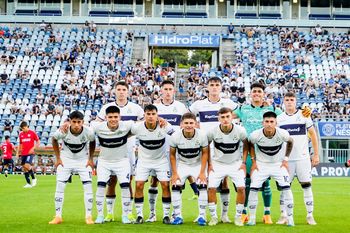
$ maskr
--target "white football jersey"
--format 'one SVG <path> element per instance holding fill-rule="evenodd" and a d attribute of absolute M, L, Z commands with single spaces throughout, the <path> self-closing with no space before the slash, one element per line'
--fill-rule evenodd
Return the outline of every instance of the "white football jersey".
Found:
<path fill-rule="evenodd" d="M 107 122 L 95 122 L 91 124 L 92 127 L 99 141 L 100 145 L 99 161 L 103 161 L 111 163 L 116 162 L 128 157 L 128 146 L 127 148 L 128 137 L 131 132 L 131 128 L 134 123 L 133 121 L 120 121 L 118 128 L 114 131 L 108 128 Z"/>
<path fill-rule="evenodd" d="M 176 130 L 180 128 L 180 124 L 181 118 L 184 113 L 188 112 L 188 110 L 184 104 L 178 101 L 174 100 L 171 105 L 164 105 L 163 103 L 155 104 L 153 104 L 157 107 L 158 111 L 158 116 L 164 118 L 169 123 L 173 126 L 174 130 Z"/>
<path fill-rule="evenodd" d="M 227 107 L 233 110 L 237 108 L 237 104 L 235 103 L 230 99 L 226 99 L 222 98 L 217 102 L 210 102 L 208 98 L 207 98 L 203 100 L 198 100 L 193 103 L 190 107 L 189 110 L 193 113 L 199 117 L 200 127 L 200 128 L 205 130 L 207 132 L 211 129 L 219 124 L 218 119 L 218 110 L 223 107 Z"/>
<path fill-rule="evenodd" d="M 239 148 L 240 148 L 241 141 L 247 139 L 247 134 L 245 129 L 241 126 L 234 124 L 232 130 L 227 134 L 222 132 L 220 125 L 215 127 L 210 131 L 207 134 L 209 142 L 213 141 L 214 145 L 214 153 L 215 154 L 211 155 L 211 159 L 215 161 L 227 164 L 232 163 L 242 158 Z"/>
<path fill-rule="evenodd" d="M 131 132 L 139 139 L 138 159 L 145 162 L 151 163 L 158 160 L 166 159 L 166 148 L 165 143 L 166 135 L 173 133 L 173 128 L 169 123 L 165 128 L 161 128 L 158 123 L 157 126 L 154 130 L 150 130 L 146 128 L 144 120 L 135 124 L 133 124 Z"/>
<path fill-rule="evenodd" d="M 169 145 L 174 148 L 176 148 L 176 156 L 178 160 L 179 163 L 182 163 L 190 165 L 199 164 L 201 163 L 202 149 L 208 146 L 208 141 L 206 135 L 204 131 L 199 129 L 195 129 L 195 133 L 193 137 L 189 139 L 184 136 L 183 129 L 179 129 L 175 133 L 171 135 Z"/>
<path fill-rule="evenodd" d="M 104 121 L 107 119 L 105 119 L 106 113 L 106 109 L 110 106 L 117 106 L 120 110 L 121 120 L 124 121 L 130 120 L 135 121 L 142 119 L 144 113 L 142 108 L 138 105 L 134 103 L 128 101 L 126 105 L 122 106 L 119 106 L 115 103 L 117 102 L 113 102 L 103 105 L 100 111 L 97 116 L 98 116 L 98 118 Z"/>
<path fill-rule="evenodd" d="M 281 149 L 283 148 L 283 144 L 288 141 L 290 137 L 289 133 L 285 130 L 277 127 L 276 130 L 275 135 L 271 138 L 267 138 L 264 134 L 263 129 L 264 128 L 253 131 L 249 139 L 251 143 L 255 144 L 255 146 L 256 160 L 260 162 L 271 163 L 277 162 L 281 162 L 284 158 L 285 154 L 285 150 Z"/>
<path fill-rule="evenodd" d="M 83 130 L 80 134 L 76 136 L 72 134 L 70 128 L 67 133 L 62 133 L 59 129 L 54 133 L 53 137 L 58 141 L 62 140 L 61 158 L 62 158 L 64 164 L 64 159 L 67 158 L 72 160 L 83 161 L 87 160 L 89 155 L 88 144 L 90 142 L 95 141 L 95 136 L 93 132 L 89 127 L 83 126 Z"/>
<path fill-rule="evenodd" d="M 298 160 L 308 158 L 310 157 L 308 143 L 309 142 L 307 133 L 309 128 L 313 126 L 313 122 L 312 122 L 311 118 L 305 118 L 299 109 L 295 114 L 289 115 L 284 112 L 277 117 L 277 122 L 279 127 L 288 131 L 290 135 L 293 139 L 294 145 L 290 156 L 290 160 Z"/>

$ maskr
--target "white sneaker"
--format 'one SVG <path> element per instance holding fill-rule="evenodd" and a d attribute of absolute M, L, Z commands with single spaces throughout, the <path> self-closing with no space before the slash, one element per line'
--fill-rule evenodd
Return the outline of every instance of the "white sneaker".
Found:
<path fill-rule="evenodd" d="M 285 216 L 280 216 L 279 220 L 275 223 L 279 225 L 283 225 L 287 224 L 287 217 Z"/>
<path fill-rule="evenodd" d="M 27 184 L 22 187 L 24 188 L 32 188 L 32 185 L 27 183 Z"/>
<path fill-rule="evenodd" d="M 227 215 L 225 215 L 221 217 L 221 222 L 224 223 L 231 223 L 231 221 Z"/>
<path fill-rule="evenodd" d="M 241 216 L 237 216 L 239 217 L 235 217 L 234 222 L 235 225 L 238 226 L 244 226 L 244 224 L 243 224 Z"/>
<path fill-rule="evenodd" d="M 32 179 L 32 187 L 35 187 L 37 184 L 37 179 Z"/>
<path fill-rule="evenodd" d="M 313 216 L 309 216 L 306 218 L 307 224 L 312 225 L 316 225 L 317 224 Z"/>

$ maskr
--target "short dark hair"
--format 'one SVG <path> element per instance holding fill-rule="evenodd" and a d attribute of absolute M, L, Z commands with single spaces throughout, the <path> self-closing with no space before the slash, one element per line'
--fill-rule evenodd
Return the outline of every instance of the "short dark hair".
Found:
<path fill-rule="evenodd" d="M 292 97 L 296 98 L 296 96 L 294 92 L 288 92 L 283 96 L 286 97 Z"/>
<path fill-rule="evenodd" d="M 222 82 L 221 78 L 217 76 L 214 76 L 209 78 L 207 83 L 212 82 L 218 82 L 222 83 Z"/>
<path fill-rule="evenodd" d="M 158 110 L 156 106 L 152 104 L 148 104 L 150 105 L 146 105 L 144 108 L 144 112 L 156 110 L 154 111 L 158 112 Z"/>
<path fill-rule="evenodd" d="M 162 87 L 167 84 L 169 84 L 175 86 L 174 82 L 170 80 L 165 80 L 161 83 L 161 87 Z"/>
<path fill-rule="evenodd" d="M 232 109 L 231 109 L 227 107 L 223 107 L 219 109 L 218 114 L 218 115 L 221 114 L 228 113 L 228 112 L 232 113 Z"/>
<path fill-rule="evenodd" d="M 120 109 L 116 106 L 109 106 L 108 108 L 107 106 L 105 113 L 106 111 L 106 114 L 112 113 L 116 113 L 120 114 Z"/>
<path fill-rule="evenodd" d="M 20 128 L 21 129 L 25 127 L 28 127 L 28 123 L 26 121 L 22 121 L 19 126 Z"/>
<path fill-rule="evenodd" d="M 192 119 L 196 121 L 196 117 L 193 113 L 189 112 L 185 113 L 184 113 L 181 118 L 181 121 L 184 121 L 186 119 Z"/>
<path fill-rule="evenodd" d="M 83 120 L 84 118 L 83 112 L 82 114 L 80 111 L 76 110 L 72 112 L 71 112 L 69 116 L 70 119 L 76 119 Z"/>
<path fill-rule="evenodd" d="M 269 111 L 267 113 L 266 111 L 263 115 L 263 118 L 268 118 L 272 117 L 273 118 L 277 118 L 277 114 L 275 112 Z"/>
<path fill-rule="evenodd" d="M 252 84 L 250 88 L 252 90 L 254 88 L 260 88 L 264 91 L 265 90 L 265 86 L 262 84 L 258 82 L 256 82 Z"/>
<path fill-rule="evenodd" d="M 129 86 L 125 81 L 119 81 L 115 83 L 114 88 L 115 88 L 120 85 L 123 86 L 125 86 L 128 90 Z"/>
<path fill-rule="evenodd" d="M 9 137 L 11 136 L 7 135 L 5 136 L 5 140 L 7 140 L 11 138 Z"/>

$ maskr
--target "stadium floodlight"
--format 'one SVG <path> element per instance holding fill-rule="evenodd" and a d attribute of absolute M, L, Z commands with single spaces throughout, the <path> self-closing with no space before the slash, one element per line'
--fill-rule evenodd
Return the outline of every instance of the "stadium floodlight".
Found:
<path fill-rule="evenodd" d="M 221 3 L 225 1 L 223 0 L 219 0 L 220 3 L 221 1 Z"/>
<path fill-rule="evenodd" d="M 293 3 L 298 3 L 298 0 L 293 0 Z"/>

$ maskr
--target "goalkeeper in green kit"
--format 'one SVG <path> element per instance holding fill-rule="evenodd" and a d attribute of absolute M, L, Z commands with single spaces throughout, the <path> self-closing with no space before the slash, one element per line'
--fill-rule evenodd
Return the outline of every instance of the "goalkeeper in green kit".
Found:
<path fill-rule="evenodd" d="M 240 119 L 243 125 L 247 132 L 248 138 L 253 131 L 262 128 L 263 115 L 265 112 L 272 111 L 278 115 L 282 113 L 280 109 L 275 107 L 271 105 L 267 105 L 264 100 L 265 96 L 265 91 L 264 93 L 265 86 L 260 83 L 253 83 L 251 86 L 251 91 L 250 95 L 251 99 L 251 104 L 242 105 L 233 112 L 236 117 Z M 273 224 L 270 213 L 270 209 L 272 197 L 272 193 L 268 179 L 263 185 L 262 193 L 264 204 L 264 210 L 263 223 L 268 224 Z M 250 155 L 249 154 L 246 161 L 243 160 L 243 164 L 246 164 L 246 188 L 245 207 L 243 211 L 242 218 L 242 222 L 248 222 L 247 207 L 248 199 L 250 188 L 250 171 L 252 163 Z M 306 117 L 311 115 L 310 109 L 303 110 L 303 115 Z"/>

